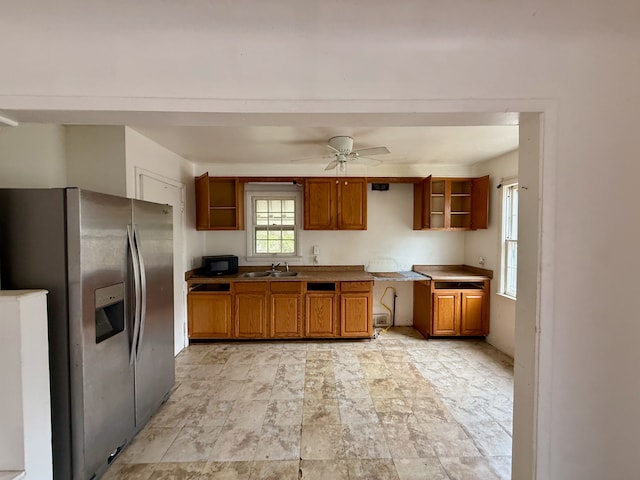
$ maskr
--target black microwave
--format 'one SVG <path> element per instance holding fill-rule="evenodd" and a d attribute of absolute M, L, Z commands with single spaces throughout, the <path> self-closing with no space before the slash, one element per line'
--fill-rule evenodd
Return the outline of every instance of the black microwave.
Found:
<path fill-rule="evenodd" d="M 217 276 L 234 274 L 238 273 L 238 256 L 232 255 L 218 255 L 214 256 L 202 256 L 202 273 L 207 276 Z"/>

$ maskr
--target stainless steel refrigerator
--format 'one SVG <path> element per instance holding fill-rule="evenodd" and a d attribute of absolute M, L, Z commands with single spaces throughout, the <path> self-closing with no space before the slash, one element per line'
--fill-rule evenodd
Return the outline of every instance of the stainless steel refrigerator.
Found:
<path fill-rule="evenodd" d="M 0 287 L 4 289 L 44 288 L 48 290 L 48 315 L 51 377 L 54 478 L 58 480 L 86 480 L 100 477 L 120 452 L 167 398 L 174 383 L 172 251 L 172 207 L 71 188 L 61 189 L 0 189 Z"/>

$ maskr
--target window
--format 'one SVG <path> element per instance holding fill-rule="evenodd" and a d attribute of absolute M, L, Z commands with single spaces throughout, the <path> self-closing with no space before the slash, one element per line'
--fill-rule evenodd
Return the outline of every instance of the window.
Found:
<path fill-rule="evenodd" d="M 298 235 L 300 195 L 298 186 L 286 185 L 247 185 L 246 191 L 247 258 L 259 258 L 292 257 L 297 256 Z"/>
<path fill-rule="evenodd" d="M 506 295 L 515 298 L 517 291 L 517 263 L 518 225 L 518 183 L 503 184 L 503 207 L 502 244 L 502 261 L 501 292 Z"/>

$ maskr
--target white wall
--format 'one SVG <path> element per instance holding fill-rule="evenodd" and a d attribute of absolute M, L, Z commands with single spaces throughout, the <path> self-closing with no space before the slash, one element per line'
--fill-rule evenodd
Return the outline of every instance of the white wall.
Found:
<path fill-rule="evenodd" d="M 9 74 L 0 77 L 0 110 L 150 110 L 158 112 L 215 112 L 238 114 L 261 112 L 346 113 L 508 111 L 544 111 L 541 171 L 521 168 L 530 161 L 520 152 L 519 181 L 531 185 L 523 222 L 531 226 L 533 248 L 518 261 L 534 267 L 528 272 L 540 279 L 519 292 L 518 307 L 515 357 L 519 348 L 540 348 L 539 363 L 529 361 L 515 372 L 538 372 L 528 382 L 540 381 L 540 395 L 532 399 L 539 437 L 535 444 L 515 443 L 513 465 L 520 465 L 523 451 L 533 452 L 536 469 L 518 467 L 519 478 L 564 479 L 634 478 L 637 474 L 637 446 L 640 442 L 640 388 L 638 377 L 640 324 L 637 320 L 638 285 L 640 225 L 634 213 L 640 169 L 640 144 L 637 140 L 638 80 L 640 73 L 639 2 L 522 0 L 424 2 L 420 0 L 354 2 L 280 1 L 273 2 L 165 3 L 160 7 L 142 2 L 135 5 L 94 2 L 71 2 L 62 6 L 40 1 L 37 10 L 31 2 L 11 3 L 0 18 L 3 40 L 0 63 Z M 520 314 L 537 319 L 519 339 Z M 53 34 L 50 25 L 66 25 Z"/>
<path fill-rule="evenodd" d="M 126 196 L 125 131 L 123 126 L 66 126 L 67 179 L 68 186 L 73 186 L 102 193 L 122 196 Z"/>
<path fill-rule="evenodd" d="M 500 247 L 502 190 L 496 189 L 502 178 L 512 178 L 516 176 L 518 171 L 518 152 L 512 152 L 505 155 L 476 164 L 473 168 L 473 176 L 490 175 L 489 229 L 484 230 L 470 231 L 465 234 L 464 264 L 470 265 L 493 270 L 494 276 L 491 283 L 490 332 L 487 341 L 509 355 L 514 357 L 515 333 L 515 318 L 516 312 L 514 300 L 498 294 L 500 288 L 501 274 L 501 252 Z M 485 261 L 484 267 L 478 263 L 479 257 L 483 257 Z"/>
<path fill-rule="evenodd" d="M 63 126 L 35 124 L 22 124 L 17 127 L 0 127 L 0 187 L 15 188 L 49 188 L 66 186 L 66 169 L 65 132 Z"/>

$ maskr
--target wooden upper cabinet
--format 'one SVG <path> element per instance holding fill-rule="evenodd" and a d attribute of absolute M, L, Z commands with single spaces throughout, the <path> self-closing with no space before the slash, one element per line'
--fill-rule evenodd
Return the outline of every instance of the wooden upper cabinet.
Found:
<path fill-rule="evenodd" d="M 445 230 L 469 230 L 488 228 L 489 176 L 474 178 L 435 178 L 431 176 L 414 185 L 414 230 L 424 229 Z"/>
<path fill-rule="evenodd" d="M 361 178 L 346 178 L 339 179 L 338 188 L 338 229 L 361 230 L 366 230 L 367 226 L 367 184 L 365 179 Z"/>
<path fill-rule="evenodd" d="M 366 230 L 367 226 L 367 187 L 366 178 L 311 178 L 305 180 L 304 195 L 304 228 L 308 230 L 333 230 L 337 229 Z"/>
<path fill-rule="evenodd" d="M 238 178 L 228 177 L 209 177 L 208 172 L 195 178 L 196 204 L 196 230 L 242 230 L 244 226 L 244 190 L 243 185 Z"/>
<path fill-rule="evenodd" d="M 306 179 L 304 187 L 304 228 L 308 230 L 331 230 L 337 228 L 338 212 L 338 185 L 336 179 Z"/>

